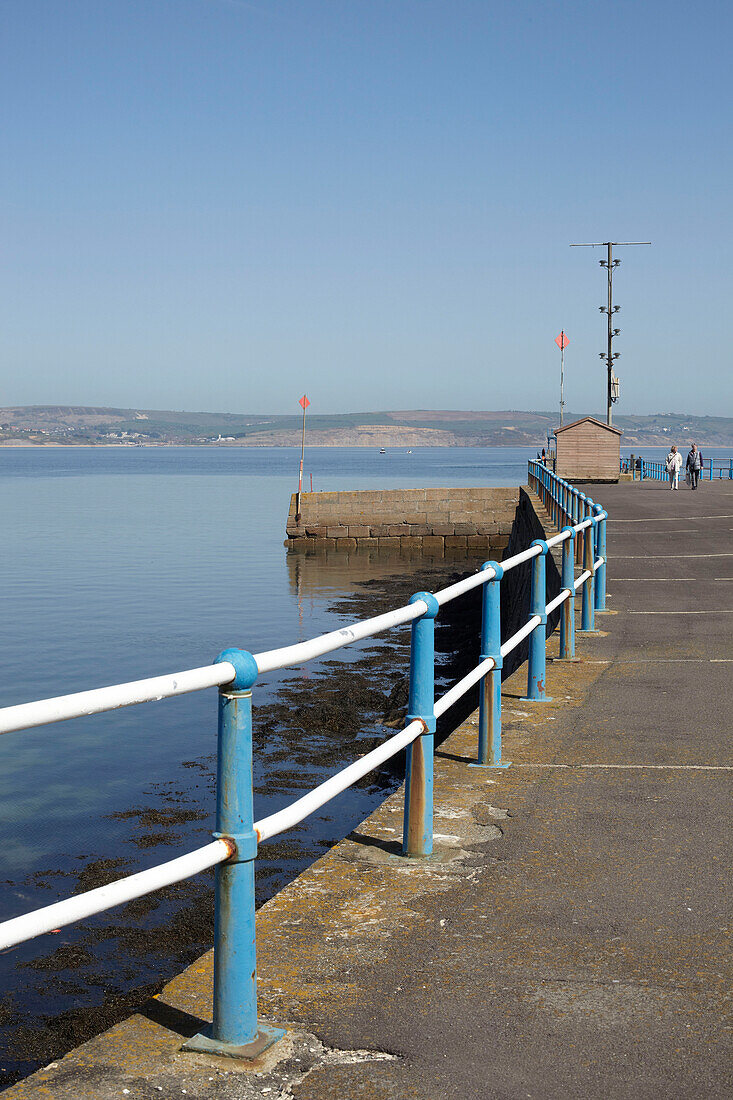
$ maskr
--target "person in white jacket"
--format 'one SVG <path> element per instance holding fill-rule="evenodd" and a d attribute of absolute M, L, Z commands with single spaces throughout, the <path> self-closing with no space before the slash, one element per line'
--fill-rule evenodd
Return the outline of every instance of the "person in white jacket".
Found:
<path fill-rule="evenodd" d="M 679 472 L 682 465 L 682 456 L 678 451 L 676 446 L 673 445 L 666 459 L 666 467 L 670 481 L 670 489 L 674 490 L 678 489 Z"/>

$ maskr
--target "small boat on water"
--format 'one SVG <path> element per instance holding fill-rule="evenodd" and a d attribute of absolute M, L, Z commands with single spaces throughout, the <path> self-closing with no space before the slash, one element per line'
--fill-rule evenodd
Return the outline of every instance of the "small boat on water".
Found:
<path fill-rule="evenodd" d="M 383 448 L 381 448 L 379 453 L 381 454 L 385 454 L 386 452 L 387 451 Z"/>

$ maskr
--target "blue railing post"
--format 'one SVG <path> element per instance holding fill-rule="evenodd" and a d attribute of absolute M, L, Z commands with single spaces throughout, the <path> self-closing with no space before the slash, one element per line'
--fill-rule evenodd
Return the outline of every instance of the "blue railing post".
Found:
<path fill-rule="evenodd" d="M 595 523 L 582 531 L 583 555 L 582 571 L 591 573 L 582 584 L 581 623 L 581 631 L 586 632 L 595 630 L 594 613 L 594 575 L 593 571 L 595 535 L 594 531 Z M 589 498 L 586 518 L 591 518 L 593 503 Z"/>
<path fill-rule="evenodd" d="M 596 527 L 596 557 L 603 557 L 603 563 L 597 567 L 594 586 L 595 608 L 596 613 L 606 611 L 606 559 L 607 555 L 606 522 L 605 517 L 598 520 Z M 604 509 L 599 505 L 594 505 L 594 512 L 598 515 L 603 515 Z"/>
<path fill-rule="evenodd" d="M 575 532 L 572 527 L 566 526 L 562 530 L 569 533 L 569 537 L 562 545 L 562 569 L 561 584 L 563 589 L 569 590 L 570 596 L 561 606 L 560 658 L 565 660 L 575 658 L 575 599 L 574 576 L 574 546 Z"/>
<path fill-rule="evenodd" d="M 423 601 L 429 610 L 412 622 L 409 696 L 407 722 L 419 717 L 424 722 L 426 730 L 407 749 L 403 835 L 403 855 L 413 857 L 427 856 L 433 852 L 433 785 L 435 716 L 434 709 L 434 622 L 439 610 L 438 602 L 431 593 L 419 592 L 412 596 L 409 602 Z"/>
<path fill-rule="evenodd" d="M 234 855 L 215 870 L 215 903 L 213 1021 L 209 1032 L 196 1035 L 185 1044 L 184 1050 L 252 1059 L 280 1038 L 285 1032 L 258 1021 L 257 1012 L 254 862 L 257 851 L 257 837 L 253 827 L 252 688 L 258 674 L 257 663 L 250 652 L 229 648 L 220 654 L 215 663 L 228 662 L 236 669 L 235 679 L 219 690 L 218 719 L 216 837 L 227 839 L 234 844 Z"/>
<path fill-rule="evenodd" d="M 585 518 L 586 512 L 585 506 L 587 498 L 585 494 L 576 490 L 577 495 L 576 500 L 576 513 L 575 524 L 580 523 Z M 584 545 L 582 531 L 576 541 L 576 564 L 583 565 L 583 551 Z"/>
<path fill-rule="evenodd" d="M 500 583 L 503 576 L 503 567 L 495 561 L 486 561 L 481 569 L 493 569 L 497 576 L 483 585 L 482 606 L 481 649 L 480 662 L 490 657 L 494 659 L 494 667 L 484 676 L 480 690 L 478 753 L 477 765 L 493 767 L 509 767 L 509 762 L 502 762 L 501 709 L 501 679 L 503 663 L 501 652 L 501 620 Z"/>
<path fill-rule="evenodd" d="M 540 546 L 542 552 L 532 559 L 531 564 L 532 571 L 531 578 L 530 617 L 538 616 L 540 621 L 529 637 L 528 682 L 526 701 L 549 701 L 550 697 L 546 695 L 546 630 L 547 618 L 546 605 L 547 601 L 546 588 L 546 557 L 549 549 L 546 540 L 534 540 L 530 546 Z"/>

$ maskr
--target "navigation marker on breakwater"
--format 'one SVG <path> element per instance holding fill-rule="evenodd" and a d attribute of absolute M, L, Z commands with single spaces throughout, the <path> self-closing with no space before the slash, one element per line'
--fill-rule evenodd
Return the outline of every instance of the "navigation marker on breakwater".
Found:
<path fill-rule="evenodd" d="M 301 498 L 304 458 L 305 422 L 306 410 L 310 403 L 305 393 L 298 402 L 303 411 L 302 426 L 301 457 L 300 461 L 298 490 L 296 512 L 296 520 L 300 519 L 300 502 Z"/>
<path fill-rule="evenodd" d="M 569 345 L 569 340 L 563 329 L 561 332 L 554 340 L 560 349 L 561 353 L 560 391 L 560 426 L 563 427 L 564 413 L 564 407 L 565 405 L 563 393 L 564 385 L 564 348 Z"/>

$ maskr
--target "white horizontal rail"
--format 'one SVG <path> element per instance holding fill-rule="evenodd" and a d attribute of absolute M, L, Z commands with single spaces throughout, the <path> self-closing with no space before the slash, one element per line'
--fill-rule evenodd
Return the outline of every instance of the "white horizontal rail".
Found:
<path fill-rule="evenodd" d="M 547 539 L 547 544 L 549 548 L 560 544 L 570 538 L 570 532 L 564 530 Z"/>
<path fill-rule="evenodd" d="M 585 570 L 575 579 L 574 583 L 574 587 L 576 590 L 579 588 L 590 578 L 592 574 L 592 570 Z"/>
<path fill-rule="evenodd" d="M 194 875 L 228 859 L 234 849 L 224 840 L 219 839 L 191 853 L 76 896 L 71 897 L 24 915 L 0 923 L 0 951 L 103 911 Z"/>
<path fill-rule="evenodd" d="M 497 574 L 493 568 L 479 570 L 478 572 L 435 593 L 434 594 L 436 600 L 440 606 L 469 591 L 495 578 Z"/>
<path fill-rule="evenodd" d="M 542 553 L 542 548 L 539 546 L 531 546 L 526 550 L 521 552 L 503 561 L 502 566 L 504 573 L 527 561 L 531 560 Z"/>
<path fill-rule="evenodd" d="M 526 638 L 530 635 L 533 631 L 542 621 L 539 614 L 531 617 L 525 625 L 513 635 L 501 646 L 500 651 L 502 657 L 506 656 L 511 652 Z"/>
<path fill-rule="evenodd" d="M 568 599 L 571 593 L 569 589 L 563 589 L 557 597 L 556 597 L 546 605 L 546 613 L 549 615 Z"/>
<path fill-rule="evenodd" d="M 494 657 L 488 657 L 460 680 L 439 699 L 435 702 L 434 711 L 436 717 L 440 717 L 488 673 L 496 664 Z"/>
<path fill-rule="evenodd" d="M 343 628 L 303 642 L 253 655 L 260 673 L 300 664 L 351 643 L 374 635 L 390 628 L 408 623 L 424 614 L 427 610 L 427 605 L 421 600 L 373 618 L 360 621 Z"/>
<path fill-rule="evenodd" d="M 411 743 L 424 731 L 424 723 L 419 719 L 414 719 L 405 729 L 359 759 L 287 807 L 256 822 L 254 828 L 260 841 L 265 841 L 293 826 L 303 820 L 313 812 Z"/>
<path fill-rule="evenodd" d="M 187 671 L 105 687 L 43 700 L 7 707 L 0 710 L 0 734 L 90 715 L 127 706 L 160 700 L 228 683 L 236 674 L 234 667 L 226 661 Z"/>

